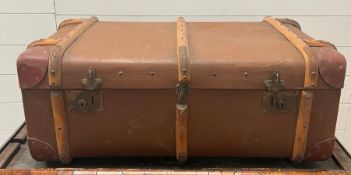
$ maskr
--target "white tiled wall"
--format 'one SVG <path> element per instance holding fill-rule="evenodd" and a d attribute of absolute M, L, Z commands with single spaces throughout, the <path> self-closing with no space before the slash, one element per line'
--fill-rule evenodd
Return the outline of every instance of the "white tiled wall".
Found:
<path fill-rule="evenodd" d="M 67 18 L 97 16 L 102 20 L 137 21 L 175 21 L 178 16 L 184 16 L 189 21 L 258 21 L 268 14 L 277 17 L 289 17 L 299 21 L 304 31 L 317 39 L 323 39 L 333 42 L 342 53 L 351 61 L 351 0 L 332 1 L 328 0 L 288 0 L 284 1 L 272 0 L 263 1 L 259 0 L 225 0 L 219 1 L 213 0 L 128 0 L 48 0 L 0 0 L 0 83 L 0 146 L 6 139 L 23 120 L 23 111 L 16 73 L 16 57 L 24 49 L 26 45 L 33 40 L 46 37 L 55 31 L 58 23 Z M 345 146 L 351 151 L 351 67 L 347 72 L 346 80 L 342 95 L 336 134 Z"/>

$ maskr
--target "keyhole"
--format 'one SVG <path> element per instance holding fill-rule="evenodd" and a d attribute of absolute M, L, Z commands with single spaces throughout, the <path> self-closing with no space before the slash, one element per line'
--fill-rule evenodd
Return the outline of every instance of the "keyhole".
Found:
<path fill-rule="evenodd" d="M 87 103 L 85 99 L 79 99 L 77 102 L 79 107 L 82 108 L 86 107 Z"/>
<path fill-rule="evenodd" d="M 277 103 L 279 109 L 285 109 L 286 108 L 286 104 L 285 100 L 282 100 L 282 99 L 278 101 L 278 105 Z"/>

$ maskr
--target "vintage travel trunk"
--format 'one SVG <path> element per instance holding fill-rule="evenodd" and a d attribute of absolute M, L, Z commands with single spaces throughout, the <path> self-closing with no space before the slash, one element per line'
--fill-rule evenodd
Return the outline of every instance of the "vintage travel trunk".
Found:
<path fill-rule="evenodd" d="M 268 16 L 260 22 L 186 22 L 182 17 L 174 22 L 104 22 L 92 17 L 88 19 L 71 19 L 60 24 L 57 32 L 48 38 L 35 41 L 19 56 L 17 63 L 19 82 L 22 92 L 25 115 L 28 128 L 28 141 L 31 154 L 36 160 L 70 162 L 73 158 L 92 157 L 175 157 L 180 162 L 192 157 L 254 157 L 289 158 L 296 163 L 305 160 L 327 160 L 332 153 L 335 141 L 335 130 L 341 89 L 343 85 L 346 66 L 345 58 L 337 52 L 335 46 L 328 42 L 314 39 L 302 32 L 298 23 L 289 19 L 275 19 Z"/>

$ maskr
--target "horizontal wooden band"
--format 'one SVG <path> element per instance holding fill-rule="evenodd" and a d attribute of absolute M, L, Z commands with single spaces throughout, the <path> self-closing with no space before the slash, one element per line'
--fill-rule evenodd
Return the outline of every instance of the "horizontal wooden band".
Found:
<path fill-rule="evenodd" d="M 71 45 L 82 33 L 96 22 L 99 20 L 95 17 L 92 17 L 86 20 L 85 20 L 80 24 L 68 33 L 56 46 L 51 49 L 48 68 L 48 73 L 49 84 L 51 88 L 59 88 L 61 85 L 61 67 L 62 59 L 63 55 L 65 52 Z"/>
<path fill-rule="evenodd" d="M 318 74 L 318 67 L 317 62 L 312 55 L 308 44 L 302 39 L 293 32 L 287 27 L 285 26 L 279 21 L 269 16 L 266 16 L 263 21 L 267 22 L 269 24 L 279 32 L 293 44 L 299 51 L 302 55 L 304 59 L 305 64 L 305 68 L 304 87 L 307 88 L 312 88 L 316 86 L 317 86 Z"/>
<path fill-rule="evenodd" d="M 51 90 L 50 94 L 51 96 L 52 109 L 55 128 L 55 133 L 58 152 L 58 156 L 61 162 L 64 163 L 68 163 L 72 160 L 69 149 L 68 133 L 68 129 L 66 121 L 66 114 L 63 91 L 58 90 Z"/>
<path fill-rule="evenodd" d="M 292 156 L 291 159 L 294 162 L 300 162 L 304 160 L 307 144 L 308 138 L 308 134 L 312 108 L 313 96 L 314 94 L 312 90 L 302 90 L 300 96 L 299 108 L 297 118 L 296 129 L 295 134 L 295 138 Z"/>

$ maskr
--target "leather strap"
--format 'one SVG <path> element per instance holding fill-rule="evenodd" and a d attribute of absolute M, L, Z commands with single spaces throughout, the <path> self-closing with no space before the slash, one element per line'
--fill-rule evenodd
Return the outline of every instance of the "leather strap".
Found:
<path fill-rule="evenodd" d="M 186 25 L 184 18 L 180 17 L 177 21 L 177 52 L 178 74 L 178 81 L 177 88 L 178 100 L 176 106 L 176 124 L 175 128 L 176 140 L 176 157 L 179 162 L 183 162 L 187 160 L 187 131 L 189 107 L 188 104 L 188 95 L 190 87 L 191 78 L 189 61 L 188 54 L 188 43 Z"/>
<path fill-rule="evenodd" d="M 313 98 L 313 91 L 308 89 L 317 86 L 318 72 L 318 65 L 316 60 L 312 55 L 310 50 L 310 46 L 313 47 L 317 46 L 319 47 L 332 46 L 332 44 L 326 42 L 322 42 L 317 40 L 312 40 L 302 39 L 287 27 L 278 20 L 277 20 L 269 16 L 264 18 L 264 21 L 268 23 L 279 32 L 295 46 L 303 56 L 305 63 L 305 68 L 304 87 L 305 89 L 301 91 L 299 104 L 299 108 L 297 116 L 297 120 L 295 133 L 295 137 L 291 159 L 294 162 L 299 162 L 303 161 L 305 156 L 308 138 L 308 134 L 311 115 Z"/>

